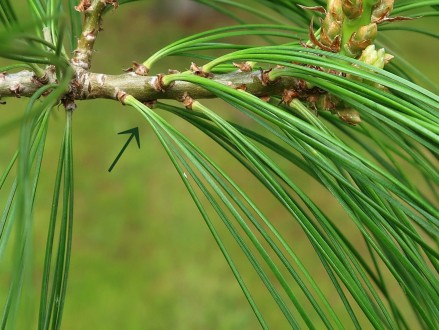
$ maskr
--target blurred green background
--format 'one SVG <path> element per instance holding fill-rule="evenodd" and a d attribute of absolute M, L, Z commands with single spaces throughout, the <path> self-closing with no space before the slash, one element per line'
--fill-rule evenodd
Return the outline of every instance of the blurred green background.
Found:
<path fill-rule="evenodd" d="M 79 103 L 74 115 L 75 205 L 74 239 L 67 298 L 62 329 L 258 329 L 258 323 L 226 263 L 167 156 L 149 127 L 136 112 L 113 101 L 97 100 Z M 163 1 L 143 1 L 123 6 L 108 13 L 104 19 L 104 31 L 98 36 L 92 71 L 118 74 L 134 60 L 141 62 L 158 49 L 179 38 L 211 28 L 236 23 L 210 11 L 195 11 L 170 7 Z M 279 206 L 233 161 L 210 141 L 180 119 L 165 115 L 169 121 L 211 154 L 248 191 L 258 204 L 290 240 L 295 250 L 303 259 L 311 273 L 317 274 L 325 293 L 335 292 L 301 230 Z M 36 203 L 35 230 L 35 286 L 39 289 L 52 192 L 60 142 L 64 125 L 64 113 L 61 106 L 51 120 L 39 192 Z M 391 42 L 389 49 L 396 50 L 413 63 L 432 81 L 439 84 L 438 44 L 436 40 L 405 32 L 386 32 L 386 36 Z M 238 248 L 227 235 L 226 230 L 220 227 L 229 247 L 261 309 L 272 329 L 286 329 L 286 324 L 266 291 Z M 296 168 L 284 168 L 327 214 L 337 221 L 343 222 L 352 239 L 359 235 L 331 196 Z M 110 174 L 108 169 L 128 137 L 116 133 L 136 126 L 140 129 L 141 149 L 131 144 Z M 5 168 L 17 145 L 17 130 L 0 135 L 0 169 Z M 24 100 L 9 99 L 7 106 L 0 106 L 0 116 L 5 120 L 14 118 L 22 112 Z M 157 66 L 155 72 L 165 71 L 169 68 L 185 70 L 191 64 L 183 58 L 173 58 Z M 406 24 L 428 24 L 437 28 L 437 20 L 427 19 Z M 8 285 L 7 276 L 1 276 L 0 288 L 3 296 Z M 220 111 L 227 109 L 222 103 L 214 102 L 214 106 Z M 2 190 L 0 196 L 2 203 L 7 194 Z"/>

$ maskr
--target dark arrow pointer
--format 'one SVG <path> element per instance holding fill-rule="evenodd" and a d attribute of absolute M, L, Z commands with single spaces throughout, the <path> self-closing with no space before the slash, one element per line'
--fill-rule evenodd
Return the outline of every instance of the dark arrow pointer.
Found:
<path fill-rule="evenodd" d="M 138 127 L 137 127 L 124 131 L 117 133 L 120 134 L 131 134 L 131 135 L 114 161 L 108 170 L 108 172 L 111 172 L 114 167 L 127 147 L 133 138 L 134 136 L 136 139 L 136 141 L 139 148 L 140 150 L 140 140 Z"/>

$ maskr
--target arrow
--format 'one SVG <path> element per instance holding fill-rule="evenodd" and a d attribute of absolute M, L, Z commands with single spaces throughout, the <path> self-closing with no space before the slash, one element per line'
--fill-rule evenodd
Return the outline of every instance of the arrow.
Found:
<path fill-rule="evenodd" d="M 125 144 L 108 170 L 108 172 L 111 172 L 114 167 L 127 147 L 133 138 L 134 136 L 136 139 L 136 141 L 139 148 L 140 150 L 140 140 L 138 127 L 134 127 L 136 128 L 129 129 L 125 131 L 120 132 L 117 134 L 126 134 L 130 133 L 131 135 Z"/>

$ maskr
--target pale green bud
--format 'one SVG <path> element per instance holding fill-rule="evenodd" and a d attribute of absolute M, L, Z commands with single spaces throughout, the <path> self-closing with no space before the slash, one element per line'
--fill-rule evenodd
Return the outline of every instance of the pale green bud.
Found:
<path fill-rule="evenodd" d="M 374 45 L 370 45 L 364 50 L 358 60 L 377 68 L 383 69 L 385 65 L 389 63 L 389 61 L 394 57 L 391 55 L 386 53 L 384 48 L 376 50 Z M 365 80 L 365 82 L 375 87 L 384 91 L 388 91 L 386 87 L 380 84 Z M 348 75 L 349 79 L 360 81 L 364 81 L 360 77 L 353 75 L 354 76 Z M 357 65 L 353 65 L 357 67 Z"/>
<path fill-rule="evenodd" d="M 385 53 L 385 49 L 383 48 L 382 48 L 378 50 L 375 49 L 375 45 L 370 45 L 364 50 L 359 58 L 359 60 L 363 62 L 378 68 L 383 69 L 384 67 L 393 57 L 392 55 Z"/>

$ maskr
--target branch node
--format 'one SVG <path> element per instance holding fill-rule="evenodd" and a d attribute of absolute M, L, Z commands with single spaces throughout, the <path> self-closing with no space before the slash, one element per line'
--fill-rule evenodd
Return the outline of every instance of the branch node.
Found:
<path fill-rule="evenodd" d="M 248 62 L 244 62 L 238 63 L 233 62 L 232 64 L 236 67 L 242 72 L 251 72 L 253 69 L 252 65 Z"/>
<path fill-rule="evenodd" d="M 125 105 L 125 101 L 124 103 L 125 98 L 129 95 L 125 92 L 120 90 L 117 90 L 116 95 L 116 99 L 120 101 L 123 105 Z"/>
<path fill-rule="evenodd" d="M 74 9 L 79 12 L 83 12 L 87 10 L 91 5 L 91 1 L 89 0 L 81 0 L 81 1 L 78 6 L 75 6 Z"/>
<path fill-rule="evenodd" d="M 53 65 L 49 65 L 51 66 L 48 66 L 41 77 L 38 77 L 34 74 L 32 77 L 33 82 L 38 83 L 42 85 L 49 83 L 50 79 L 50 75 L 52 75 L 53 77 L 55 68 Z"/>
<path fill-rule="evenodd" d="M 112 5 L 113 7 L 113 9 L 117 9 L 119 5 L 118 1 L 116 0 L 100 0 L 103 2 L 107 5 Z"/>
<path fill-rule="evenodd" d="M 272 70 L 272 68 L 271 68 L 267 70 L 263 70 L 261 67 L 260 69 L 260 75 L 259 79 L 260 79 L 262 85 L 265 86 L 269 85 L 269 84 L 274 82 L 270 79 L 269 74 Z"/>
<path fill-rule="evenodd" d="M 288 105 L 295 99 L 299 97 L 299 95 L 296 90 L 292 89 L 284 89 L 282 96 L 281 103 Z"/>
<path fill-rule="evenodd" d="M 123 71 L 128 72 L 133 72 L 137 75 L 144 76 L 148 75 L 149 71 L 149 67 L 148 69 L 146 66 L 135 61 L 133 61 L 131 67 L 123 70 Z"/>
<path fill-rule="evenodd" d="M 163 82 L 164 74 L 158 74 L 154 77 L 153 77 L 150 83 L 152 86 L 156 91 L 164 93 L 165 91 L 173 86 L 174 86 L 175 82 L 172 82 L 168 85 L 167 85 Z"/>
<path fill-rule="evenodd" d="M 195 75 L 206 78 L 211 78 L 214 76 L 211 73 L 203 71 L 203 69 L 195 64 L 196 63 L 192 62 L 190 68 L 190 69 Z"/>
<path fill-rule="evenodd" d="M 183 97 L 182 95 L 181 101 L 186 108 L 187 109 L 192 109 L 193 103 L 194 103 L 194 99 L 191 98 L 187 92 L 184 92 Z"/>
<path fill-rule="evenodd" d="M 155 106 L 157 102 L 157 100 L 150 100 L 142 102 L 144 105 L 151 109 L 153 109 Z"/>
<path fill-rule="evenodd" d="M 62 103 L 66 111 L 74 111 L 77 107 L 76 103 L 74 102 L 74 98 L 73 93 L 68 93 L 61 99 L 61 103 Z"/>

